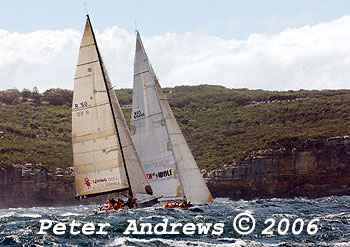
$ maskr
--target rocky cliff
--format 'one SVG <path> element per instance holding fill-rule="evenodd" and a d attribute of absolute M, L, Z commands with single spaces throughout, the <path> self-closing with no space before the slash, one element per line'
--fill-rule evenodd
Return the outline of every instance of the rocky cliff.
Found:
<path fill-rule="evenodd" d="M 61 206 L 85 204 L 95 204 L 100 203 L 106 200 L 107 196 L 102 196 L 85 199 L 81 201 L 75 199 L 75 190 L 73 168 L 64 169 L 58 168 L 53 172 L 49 172 L 40 164 L 34 164 L 28 163 L 23 165 L 16 165 L 4 167 L 0 167 L 0 208 L 19 207 L 48 206 Z"/>
<path fill-rule="evenodd" d="M 204 176 L 213 195 L 217 197 L 228 197 L 235 200 L 242 199 L 267 198 L 280 197 L 284 198 L 303 197 L 313 198 L 334 195 L 350 195 L 350 136 L 315 139 L 307 139 L 290 148 L 281 147 L 278 149 L 269 149 L 253 152 L 244 160 L 223 169 L 204 173 Z"/>
<path fill-rule="evenodd" d="M 244 160 L 233 164 L 222 169 L 203 173 L 203 175 L 214 197 L 228 197 L 235 200 L 242 199 L 267 198 L 280 197 L 286 198 L 292 197 L 307 197 L 312 198 L 333 195 L 350 195 L 350 136 L 315 139 L 308 139 L 291 146 L 268 149 L 250 153 Z M 74 177 L 71 168 L 64 170 L 58 168 L 55 172 L 49 173 L 39 164 L 26 164 L 3 167 L 0 168 L 0 208 L 13 207 L 49 206 L 73 205 L 82 203 L 74 199 Z M 106 198 L 99 198 L 85 201 L 85 203 L 101 202 Z"/>
<path fill-rule="evenodd" d="M 30 163 L 23 165 L 17 165 L 4 167 L 0 168 L 0 208 L 11 207 L 28 207 L 41 205 L 42 206 L 53 206 L 66 205 L 78 203 L 74 201 L 74 178 L 70 170 L 57 169 L 54 173 L 49 173 L 39 164 L 35 165 Z"/>

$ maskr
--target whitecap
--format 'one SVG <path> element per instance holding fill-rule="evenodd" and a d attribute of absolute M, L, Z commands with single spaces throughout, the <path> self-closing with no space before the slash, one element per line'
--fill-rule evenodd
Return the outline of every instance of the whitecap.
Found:
<path fill-rule="evenodd" d="M 32 213 L 26 213 L 24 214 L 19 214 L 18 217 L 35 218 L 41 218 L 42 216 L 43 215 Z"/>
<path fill-rule="evenodd" d="M 193 218 L 197 219 L 203 219 L 205 217 L 202 215 L 198 215 Z"/>
<path fill-rule="evenodd" d="M 218 197 L 220 198 L 215 198 L 214 201 L 214 203 L 232 203 L 233 201 L 229 198 L 222 198 Z"/>
<path fill-rule="evenodd" d="M 74 216 L 79 216 L 82 214 L 67 212 L 69 213 L 65 213 L 58 215 L 63 217 Z"/>
<path fill-rule="evenodd" d="M 346 216 L 344 217 L 349 216 L 350 218 L 350 215 L 346 215 L 346 213 L 344 212 L 342 212 L 338 214 L 330 214 L 323 217 L 325 218 L 329 218 L 331 219 L 336 218 L 340 218 L 338 217 L 343 218 L 344 218 L 343 216 L 345 215 Z"/>
<path fill-rule="evenodd" d="M 287 213 L 285 214 L 272 214 L 272 217 L 275 218 L 288 218 L 292 219 L 300 217 L 297 215 L 291 214 L 287 214 Z"/>
<path fill-rule="evenodd" d="M 151 212 L 155 211 L 158 207 L 149 207 L 145 208 L 138 208 L 135 210 L 141 210 L 147 212 Z"/>
<path fill-rule="evenodd" d="M 350 245 L 350 243 L 348 242 L 341 242 L 339 243 L 334 243 L 331 245 L 335 246 L 344 247 L 349 247 Z"/>
<path fill-rule="evenodd" d="M 125 237 L 121 237 L 116 239 L 111 243 L 106 246 L 133 246 L 125 243 L 129 242 L 138 245 L 147 244 L 151 242 L 159 242 L 163 245 L 161 246 L 182 247 L 194 246 L 201 247 L 217 247 L 215 246 L 224 247 L 242 247 L 249 246 L 256 247 L 269 246 L 273 246 L 270 244 L 265 244 L 253 241 L 247 240 L 245 241 L 237 239 L 231 239 L 227 238 L 228 241 L 232 241 L 232 243 L 212 243 L 199 240 L 178 240 L 158 238 L 145 239 L 141 239 Z M 221 239 L 224 240 L 226 239 Z"/>
<path fill-rule="evenodd" d="M 16 214 L 14 212 L 10 212 L 3 215 L 0 215 L 0 219 L 14 216 Z"/>

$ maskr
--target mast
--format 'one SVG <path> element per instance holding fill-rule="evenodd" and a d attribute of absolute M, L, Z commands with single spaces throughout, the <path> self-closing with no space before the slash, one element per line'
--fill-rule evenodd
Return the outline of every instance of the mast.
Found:
<path fill-rule="evenodd" d="M 155 80 L 155 74 L 152 68 L 147 55 L 144 48 L 141 38 L 139 34 L 138 30 L 136 30 L 137 38 L 140 42 L 140 43 L 142 50 L 143 53 L 146 58 L 147 63 L 150 74 L 151 72 L 153 82 L 155 89 L 156 94 L 158 103 L 160 108 L 161 113 L 164 120 L 165 127 L 168 137 L 171 148 L 172 153 L 175 163 L 176 168 L 179 173 L 180 171 L 177 160 L 175 155 L 174 148 L 170 135 L 166 118 L 164 114 L 163 108 L 160 99 L 161 101 L 159 94 Z M 186 194 L 185 196 L 182 180 L 181 176 L 180 174 L 179 179 L 182 191 L 183 196 L 185 199 L 186 201 Z"/>
<path fill-rule="evenodd" d="M 86 17 L 87 16 L 88 21 L 91 31 L 93 39 L 95 44 L 99 62 L 102 72 L 102 74 L 104 81 L 108 97 L 109 103 L 112 113 L 114 123 L 116 130 L 117 137 L 119 144 L 122 157 L 123 163 L 125 170 L 126 176 L 128 183 L 129 187 L 128 192 L 129 190 L 129 196 L 132 197 L 133 197 L 129 176 L 127 169 L 125 158 L 121 142 L 117 124 L 116 119 L 111 100 L 110 94 L 110 90 L 113 90 L 113 88 L 108 88 L 108 86 L 104 69 L 102 62 L 101 56 L 98 48 L 95 36 L 91 23 L 89 15 L 87 13 Z"/>

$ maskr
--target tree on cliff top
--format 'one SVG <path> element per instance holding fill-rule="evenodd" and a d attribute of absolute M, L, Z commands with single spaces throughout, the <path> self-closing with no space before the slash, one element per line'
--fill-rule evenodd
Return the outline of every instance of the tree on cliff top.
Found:
<path fill-rule="evenodd" d="M 29 98 L 31 98 L 32 94 L 32 92 L 28 89 L 24 88 L 21 93 L 21 95 L 24 101 L 25 101 Z"/>
<path fill-rule="evenodd" d="M 57 105 L 62 105 L 66 104 L 71 105 L 72 103 L 72 99 L 73 95 L 71 90 L 55 88 L 47 90 L 46 90 L 43 95 L 43 99 L 47 101 L 52 105 L 59 106 Z"/>
<path fill-rule="evenodd" d="M 32 97 L 33 99 L 35 104 L 38 105 L 42 104 L 41 103 L 41 96 L 37 87 L 36 86 L 33 88 Z"/>
<path fill-rule="evenodd" d="M 1 91 L 0 92 L 0 101 L 8 105 L 17 104 L 18 104 L 20 100 L 21 94 L 17 89 L 7 89 L 9 90 Z"/>

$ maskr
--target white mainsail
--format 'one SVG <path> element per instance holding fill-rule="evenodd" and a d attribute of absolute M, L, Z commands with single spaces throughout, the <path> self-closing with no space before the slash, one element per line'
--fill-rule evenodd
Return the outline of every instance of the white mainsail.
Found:
<path fill-rule="evenodd" d="M 88 196 L 121 191 L 128 190 L 131 197 L 140 194 L 152 194 L 152 190 L 147 179 L 133 143 L 124 117 L 100 55 L 89 17 L 88 15 L 78 57 L 78 62 L 74 82 L 74 91 L 72 109 L 72 136 L 74 167 L 76 178 L 76 190 L 77 196 Z"/>
<path fill-rule="evenodd" d="M 147 176 L 155 193 L 159 196 L 163 196 L 160 200 L 169 200 L 184 199 L 195 204 L 205 204 L 214 200 L 204 181 L 197 165 L 187 144 L 170 107 L 162 90 L 152 67 L 150 64 L 143 46 L 139 33 L 137 32 L 134 68 L 134 74 L 133 97 L 131 123 L 130 131 L 136 148 Z"/>

